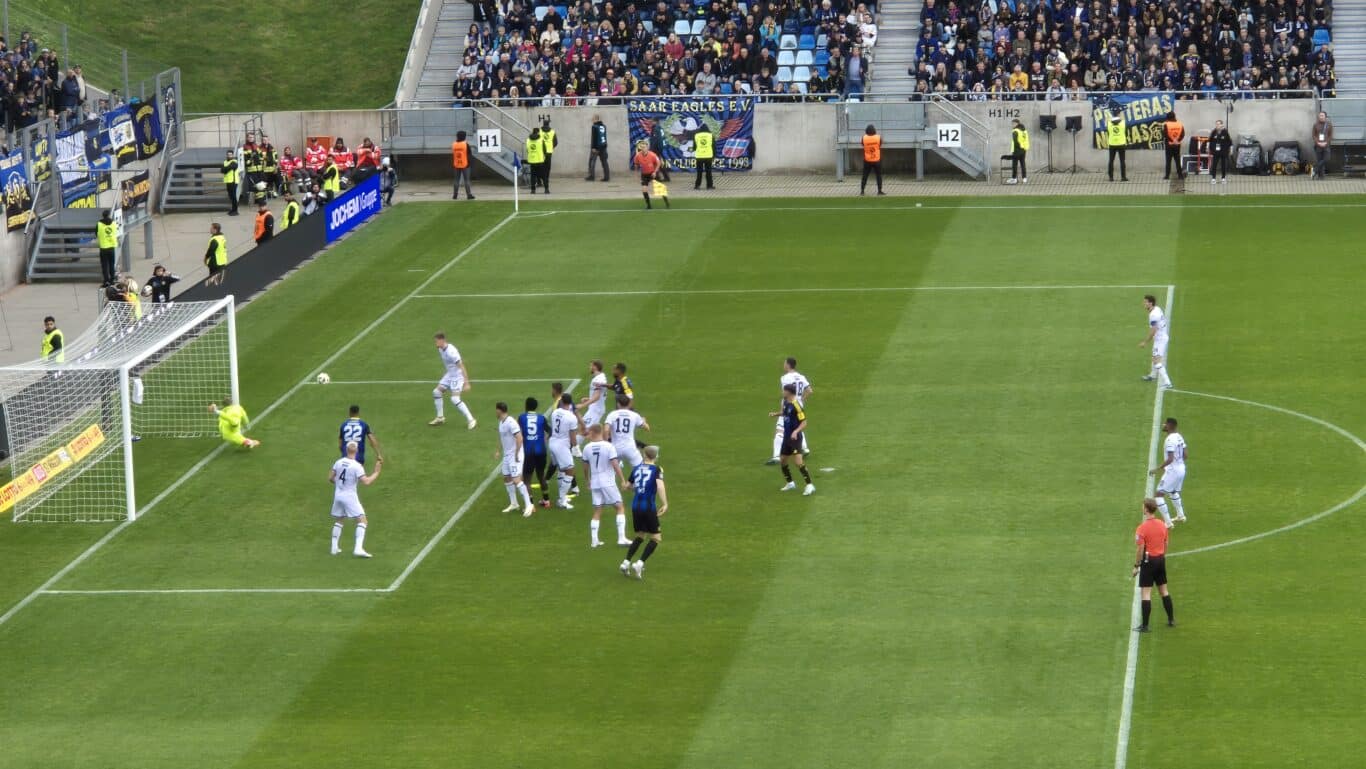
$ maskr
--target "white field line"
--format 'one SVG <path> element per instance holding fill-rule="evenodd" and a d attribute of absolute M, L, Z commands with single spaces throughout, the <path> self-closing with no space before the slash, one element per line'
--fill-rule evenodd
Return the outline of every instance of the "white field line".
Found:
<path fill-rule="evenodd" d="M 412 299 L 516 299 L 688 295 L 744 295 L 797 294 L 878 293 L 953 291 L 1016 291 L 1075 290 L 1105 290 L 1138 289 L 1161 287 L 1166 284 L 1115 284 L 1111 285 L 987 285 L 969 286 L 963 285 L 890 287 L 886 286 L 864 287 L 717 289 L 698 289 L 619 291 L 529 292 L 513 293 L 452 293 L 416 295 Z"/>
<path fill-rule="evenodd" d="M 435 378 L 415 380 L 331 380 L 328 385 L 413 385 L 420 384 L 435 385 Z M 500 378 L 498 379 L 474 379 L 468 380 L 474 384 L 530 383 L 547 383 L 563 381 L 563 379 L 545 378 Z M 314 380 L 310 380 L 309 384 L 321 385 Z"/>
<path fill-rule="evenodd" d="M 794 212 L 828 211 L 868 213 L 902 211 L 963 210 L 1054 210 L 1058 211 L 1085 210 L 1170 210 L 1215 209 L 1243 210 L 1248 209 L 1344 209 L 1364 208 L 1366 203 L 1326 202 L 1309 204 L 1251 204 L 1247 205 L 1225 204 L 1145 204 L 1017 205 L 965 205 L 961 206 L 927 203 L 923 204 L 888 206 L 789 206 L 683 207 L 671 209 L 671 213 L 705 213 Z M 559 214 L 646 213 L 646 209 L 633 208 L 604 208 L 562 209 L 522 212 L 520 217 L 541 216 Z"/>
<path fill-rule="evenodd" d="M 1125 676 L 1114 763 L 1115 769 L 1126 769 L 1132 720 L 1132 712 L 1138 660 L 1139 634 L 1132 629 L 1140 623 L 1141 605 L 1141 591 L 1135 578 L 1134 582 L 1129 625 L 1126 630 L 1129 634 L 1125 666 Z M 1144 470 L 1145 480 L 1145 497 L 1151 497 L 1155 484 L 1155 478 L 1149 474 L 1149 468 L 1154 467 L 1160 439 L 1164 390 L 1157 385 L 1154 397 L 1151 426 L 1150 441 L 1145 458 Z M 1168 325 L 1170 330 L 1175 290 L 1175 285 L 1168 285 L 1165 306 Z"/>
<path fill-rule="evenodd" d="M 316 367 L 320 370 L 334 362 L 395 313 L 410 299 L 419 294 L 452 267 L 514 219 L 515 214 L 510 213 L 393 305 Z M 125 529 L 131 522 L 125 520 L 84 551 L 41 585 L 0 616 L 0 627 L 13 618 L 37 597 L 45 593 L 56 583 L 89 558 Z M 222 443 L 188 470 L 138 511 L 136 518 L 141 518 L 198 473 L 211 461 L 224 451 L 228 444 Z M 256 416 L 257 424 L 307 384 L 313 381 L 312 376 L 294 385 Z"/>
<path fill-rule="evenodd" d="M 501 473 L 501 465 L 495 465 L 491 471 L 431 538 L 391 584 L 382 588 L 172 588 L 150 589 L 106 589 L 72 590 L 42 589 L 39 594 L 46 595 L 122 595 L 177 594 L 201 595 L 208 594 L 302 594 L 331 593 L 391 593 L 397 591 L 408 578 L 467 512 Z M 565 392 L 573 392 L 582 379 L 571 379 Z M 505 380 L 510 381 L 560 381 L 556 380 Z"/>
<path fill-rule="evenodd" d="M 1299 520 L 1271 530 L 1220 543 L 1168 554 L 1168 557 L 1187 556 L 1216 550 L 1243 544 L 1276 535 L 1299 528 L 1334 514 L 1353 505 L 1366 496 L 1366 485 L 1363 485 L 1349 498 L 1327 509 Z M 1354 444 L 1361 451 L 1366 452 L 1366 441 L 1337 425 L 1322 419 L 1300 412 L 1277 406 L 1233 397 L 1177 389 L 1172 392 L 1258 407 L 1296 417 L 1324 427 L 1342 436 Z"/>
<path fill-rule="evenodd" d="M 501 473 L 501 466 L 497 466 L 493 470 L 429 541 L 400 574 L 388 587 L 389 592 L 398 590 L 415 569 L 420 565 L 435 547 L 466 513 L 474 503 Z M 565 392 L 573 392 L 581 380 L 576 378 L 571 381 L 566 387 Z"/>

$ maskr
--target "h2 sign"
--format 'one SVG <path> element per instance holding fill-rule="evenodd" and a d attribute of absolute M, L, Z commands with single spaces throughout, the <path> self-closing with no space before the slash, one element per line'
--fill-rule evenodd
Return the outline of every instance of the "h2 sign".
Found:
<path fill-rule="evenodd" d="M 324 214 L 326 218 L 326 242 L 330 244 L 381 210 L 380 187 L 380 176 L 377 172 L 357 186 L 348 191 L 327 205 Z"/>
<path fill-rule="evenodd" d="M 937 147 L 942 148 L 955 148 L 962 147 L 962 133 L 961 124 L 941 124 L 937 124 Z"/>

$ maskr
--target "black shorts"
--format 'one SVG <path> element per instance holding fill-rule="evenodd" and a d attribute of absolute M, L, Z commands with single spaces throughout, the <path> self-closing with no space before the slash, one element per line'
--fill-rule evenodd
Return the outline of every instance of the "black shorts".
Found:
<path fill-rule="evenodd" d="M 216 263 L 216 261 L 210 260 L 207 265 L 210 275 L 215 275 L 222 271 L 224 267 Z"/>
<path fill-rule="evenodd" d="M 1139 586 L 1151 588 L 1155 585 L 1167 585 L 1167 579 L 1164 556 L 1146 558 L 1140 566 L 1139 577 Z"/>
<path fill-rule="evenodd" d="M 649 174 L 641 173 L 640 177 L 642 186 L 650 186 L 654 178 L 654 174 Z"/>
<path fill-rule="evenodd" d="M 794 439 L 789 437 L 784 437 L 781 446 L 780 454 L 783 456 L 801 455 L 801 440 L 799 436 Z"/>
<path fill-rule="evenodd" d="M 534 477 L 538 477 L 536 474 L 539 472 L 539 478 L 545 475 L 548 458 L 547 454 L 529 454 L 525 454 L 523 466 L 523 479 L 528 481 Z"/>
<path fill-rule="evenodd" d="M 638 534 L 656 534 L 660 533 L 660 525 L 657 511 L 652 510 L 648 511 L 637 511 L 633 510 L 633 530 Z"/>

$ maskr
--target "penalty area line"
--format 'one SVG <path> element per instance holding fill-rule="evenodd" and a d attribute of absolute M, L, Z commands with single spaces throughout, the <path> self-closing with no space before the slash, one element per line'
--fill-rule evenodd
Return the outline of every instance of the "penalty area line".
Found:
<path fill-rule="evenodd" d="M 1132 722 L 1133 701 L 1136 684 L 1139 644 L 1139 635 L 1134 629 L 1141 620 L 1141 589 L 1134 578 L 1129 624 L 1126 629 L 1129 634 L 1126 656 L 1121 710 L 1118 728 L 1114 761 L 1114 769 L 1126 769 Z M 1160 441 L 1164 395 L 1164 389 L 1157 385 L 1153 403 L 1150 438 L 1144 465 L 1145 498 L 1152 495 L 1155 485 L 1155 479 L 1148 471 L 1154 465 Z M 1176 285 L 1167 285 L 1165 309 L 1167 321 L 1170 329 Z"/>
<path fill-rule="evenodd" d="M 1087 290 L 1125 290 L 1159 288 L 1166 284 L 1084 284 L 1080 285 L 981 285 L 814 287 L 731 289 L 683 289 L 669 290 L 532 292 L 510 293 L 448 293 L 415 295 L 412 299 L 523 299 L 686 295 L 749 295 L 929 292 Z"/>

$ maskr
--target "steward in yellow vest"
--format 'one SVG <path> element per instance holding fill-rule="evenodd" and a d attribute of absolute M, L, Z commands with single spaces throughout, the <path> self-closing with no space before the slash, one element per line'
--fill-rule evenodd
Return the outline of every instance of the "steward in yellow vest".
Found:
<path fill-rule="evenodd" d="M 218 285 L 222 283 L 228 258 L 226 237 L 222 234 L 221 225 L 213 222 L 210 229 L 210 238 L 204 260 L 205 264 L 208 268 L 209 274 L 205 285 Z"/>
<path fill-rule="evenodd" d="M 694 158 L 697 166 L 694 189 L 700 189 L 705 175 L 707 190 L 714 189 L 712 174 L 714 158 L 714 136 L 705 123 L 693 137 L 694 149 Z"/>
<path fill-rule="evenodd" d="M 1114 164 L 1117 156 L 1120 162 L 1121 181 L 1128 182 L 1125 155 L 1125 151 L 1128 143 L 1127 132 L 1127 122 L 1121 110 L 1116 109 L 1111 114 L 1106 125 L 1107 144 L 1109 152 L 1108 167 L 1108 177 L 1110 181 L 1114 182 Z"/>
<path fill-rule="evenodd" d="M 240 182 L 239 166 L 233 150 L 229 149 L 222 165 L 223 182 L 225 185 L 230 204 L 229 216 L 238 216 L 239 180 Z"/>
<path fill-rule="evenodd" d="M 48 315 L 44 320 L 44 334 L 41 347 L 41 359 L 53 363 L 64 363 L 64 336 L 62 331 L 57 328 L 54 317 Z"/>

